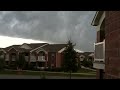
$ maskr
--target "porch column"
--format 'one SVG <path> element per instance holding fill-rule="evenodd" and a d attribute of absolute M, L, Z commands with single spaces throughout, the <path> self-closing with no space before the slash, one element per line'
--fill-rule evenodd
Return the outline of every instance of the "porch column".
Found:
<path fill-rule="evenodd" d="M 38 66 L 38 55 L 40 54 L 36 53 L 36 66 Z"/>
<path fill-rule="evenodd" d="M 30 51 L 29 55 L 28 59 L 29 57 L 28 61 L 28 65 L 30 65 L 31 53 Z"/>
<path fill-rule="evenodd" d="M 47 55 L 49 54 L 45 54 L 45 69 L 47 66 L 48 59 L 47 61 L 48 57 Z"/>

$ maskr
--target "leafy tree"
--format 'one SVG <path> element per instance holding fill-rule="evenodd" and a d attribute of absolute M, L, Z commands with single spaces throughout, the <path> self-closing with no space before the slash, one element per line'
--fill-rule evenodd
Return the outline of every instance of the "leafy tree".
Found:
<path fill-rule="evenodd" d="M 64 71 L 69 72 L 70 72 L 70 77 L 71 79 L 71 74 L 72 72 L 76 72 L 78 70 L 77 57 L 77 53 L 74 49 L 75 44 L 74 46 L 70 40 L 69 40 L 65 50 L 64 51 L 64 56 L 63 63 L 63 67 Z"/>

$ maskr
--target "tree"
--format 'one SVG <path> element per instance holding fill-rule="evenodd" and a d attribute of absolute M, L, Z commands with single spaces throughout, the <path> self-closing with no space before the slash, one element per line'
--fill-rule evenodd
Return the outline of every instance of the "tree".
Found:
<path fill-rule="evenodd" d="M 25 58 L 23 53 L 20 53 L 18 58 L 16 62 L 17 66 L 19 69 L 23 69 L 23 68 L 25 64 Z"/>
<path fill-rule="evenodd" d="M 76 72 L 78 70 L 77 57 L 77 53 L 74 49 L 75 44 L 74 46 L 70 40 L 69 40 L 65 49 L 64 52 L 63 66 L 64 71 L 69 72 L 70 72 L 70 77 L 71 79 L 71 74 L 72 72 Z"/>

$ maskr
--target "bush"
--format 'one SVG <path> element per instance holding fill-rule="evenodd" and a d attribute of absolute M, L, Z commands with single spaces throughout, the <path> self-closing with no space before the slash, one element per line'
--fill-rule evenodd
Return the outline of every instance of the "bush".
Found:
<path fill-rule="evenodd" d="M 31 62 L 29 66 L 28 64 L 28 70 L 34 70 L 34 67 L 32 63 Z"/>
<path fill-rule="evenodd" d="M 92 61 L 87 61 L 86 59 L 84 60 L 83 60 L 82 64 L 84 67 L 88 67 L 92 68 L 93 66 L 93 65 Z"/>

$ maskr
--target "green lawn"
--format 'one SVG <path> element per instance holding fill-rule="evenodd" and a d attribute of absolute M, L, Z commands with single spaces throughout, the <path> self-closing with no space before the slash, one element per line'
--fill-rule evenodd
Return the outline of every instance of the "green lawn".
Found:
<path fill-rule="evenodd" d="M 40 75 L 40 76 L 44 74 L 44 75 L 49 76 L 69 76 L 69 73 L 63 72 L 57 72 L 43 71 L 22 71 L 20 74 L 21 75 Z M 72 76 L 85 77 L 94 77 L 96 74 L 96 72 L 94 71 L 84 69 L 80 69 L 78 72 L 74 73 L 72 73 Z M 6 70 L 8 71 L 0 71 L 0 74 L 5 74 L 14 75 L 12 74 L 16 75 L 19 75 L 19 73 L 18 71 L 12 71 L 8 70 L 10 71 Z"/>
<path fill-rule="evenodd" d="M 82 68 L 77 71 L 80 73 L 96 73 L 96 71 L 89 70 L 87 69 Z"/>

